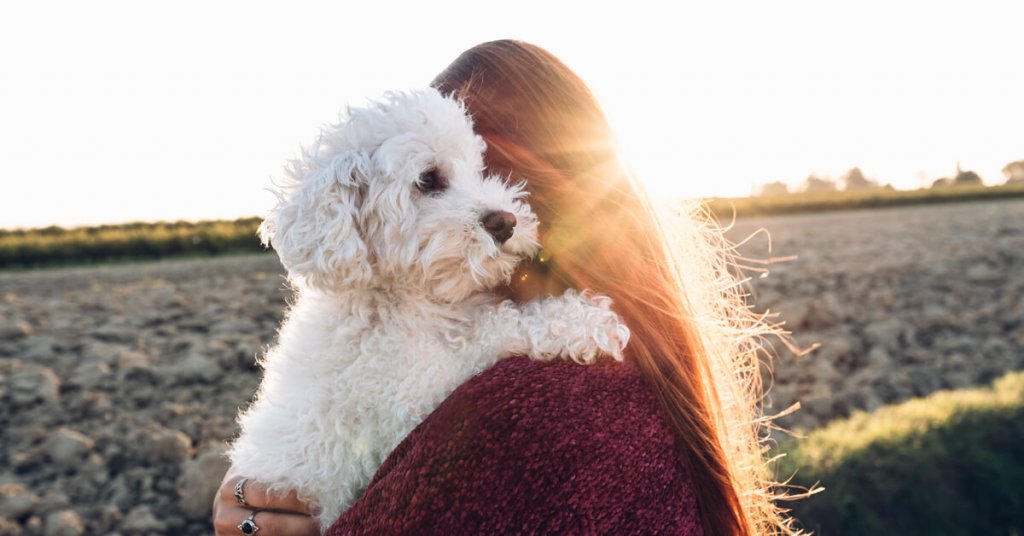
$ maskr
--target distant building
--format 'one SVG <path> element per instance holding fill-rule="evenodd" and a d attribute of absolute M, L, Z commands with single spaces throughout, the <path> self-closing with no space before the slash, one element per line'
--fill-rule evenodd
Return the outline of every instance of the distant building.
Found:
<path fill-rule="evenodd" d="M 962 169 L 958 162 L 956 175 L 952 178 L 940 178 L 933 182 L 932 188 L 952 186 L 982 186 L 983 182 L 982 178 L 976 172 Z"/>
<path fill-rule="evenodd" d="M 979 175 L 973 171 L 966 170 L 958 170 L 957 176 L 953 179 L 953 183 L 958 186 L 963 185 L 982 185 L 983 181 Z"/>

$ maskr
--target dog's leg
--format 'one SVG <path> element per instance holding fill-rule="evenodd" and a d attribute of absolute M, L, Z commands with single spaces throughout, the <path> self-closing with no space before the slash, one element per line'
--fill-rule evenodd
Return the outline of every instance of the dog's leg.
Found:
<path fill-rule="evenodd" d="M 611 298 L 587 292 L 580 293 L 569 289 L 563 295 L 533 301 L 516 310 L 516 328 L 507 330 L 512 339 L 506 349 L 509 354 L 525 354 L 534 359 L 549 360 L 557 357 L 568 358 L 582 364 L 591 364 L 601 355 L 609 355 L 620 361 L 630 336 L 629 329 L 611 309 Z"/>

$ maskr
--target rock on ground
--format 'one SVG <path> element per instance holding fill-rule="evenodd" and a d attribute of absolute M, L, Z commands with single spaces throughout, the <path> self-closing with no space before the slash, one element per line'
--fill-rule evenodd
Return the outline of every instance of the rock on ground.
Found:
<path fill-rule="evenodd" d="M 807 409 L 779 421 L 785 427 L 814 427 L 855 410 L 868 410 L 941 389 L 967 387 L 986 383 L 1006 372 L 1024 367 L 1024 200 L 1009 200 L 796 215 L 739 220 L 729 236 L 736 241 L 763 227 L 771 233 L 772 253 L 767 252 L 766 241 L 754 239 L 740 254 L 757 258 L 797 256 L 797 260 L 771 265 L 769 276 L 751 282 L 758 310 L 777 311 L 803 348 L 820 342 L 821 348 L 800 359 L 785 351 L 775 361 L 774 388 L 768 399 L 777 411 L 799 400 Z"/>

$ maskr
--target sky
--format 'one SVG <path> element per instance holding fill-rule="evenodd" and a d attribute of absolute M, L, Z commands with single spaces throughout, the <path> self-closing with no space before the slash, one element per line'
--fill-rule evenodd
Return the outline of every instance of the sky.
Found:
<path fill-rule="evenodd" d="M 260 216 L 274 204 L 268 188 L 285 163 L 348 103 L 360 105 L 388 90 L 423 87 L 465 48 L 492 39 L 517 38 L 546 47 L 573 68 L 593 88 L 615 129 L 627 162 L 658 197 L 743 196 L 756 184 L 777 181 L 797 184 L 810 174 L 835 178 L 856 165 L 870 178 L 902 188 L 915 188 L 955 173 L 957 165 L 977 171 L 988 184 L 1002 183 L 1001 167 L 1024 156 L 1024 25 L 1024 3 L 1003 1 L 943 2 L 891 1 L 543 2 L 304 2 L 90 2 L 34 0 L 0 5 L 0 228 Z"/>

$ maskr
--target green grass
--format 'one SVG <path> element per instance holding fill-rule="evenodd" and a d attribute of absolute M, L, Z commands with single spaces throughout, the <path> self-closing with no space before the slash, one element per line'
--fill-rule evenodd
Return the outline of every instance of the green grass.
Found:
<path fill-rule="evenodd" d="M 860 191 L 807 194 L 803 193 L 763 197 L 735 198 L 717 198 L 709 200 L 709 207 L 721 218 L 731 217 L 734 208 L 738 217 L 745 217 L 766 215 L 903 206 L 985 200 L 997 200 L 1024 197 L 1024 183 L 998 186 L 954 186 L 914 190 L 890 190 L 884 189 Z"/>
<path fill-rule="evenodd" d="M 858 413 L 810 433 L 808 437 L 783 443 L 778 450 L 789 453 L 780 462 L 780 475 L 796 474 L 793 484 L 808 486 L 818 483 L 826 490 L 794 505 L 794 514 L 805 528 L 826 535 L 895 534 L 949 535 L 958 534 L 1024 534 L 1024 370 L 1007 374 L 988 388 L 940 392 L 868 413 Z"/>
<path fill-rule="evenodd" d="M 259 252 L 265 250 L 255 235 L 260 219 L 248 218 L 228 221 L 134 223 L 65 229 L 58 227 L 23 230 L 0 230 L 0 269 L 25 268 L 60 265 L 102 263 L 127 260 L 156 259 L 170 257 L 218 255 L 228 253 Z"/>

